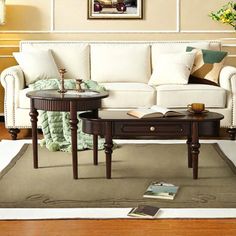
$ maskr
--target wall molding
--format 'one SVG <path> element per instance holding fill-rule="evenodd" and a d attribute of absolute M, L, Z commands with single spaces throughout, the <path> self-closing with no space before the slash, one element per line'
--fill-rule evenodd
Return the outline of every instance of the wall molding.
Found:
<path fill-rule="evenodd" d="M 180 33 L 234 33 L 235 35 L 235 30 L 181 30 Z"/>
<path fill-rule="evenodd" d="M 11 55 L 0 55 L 0 58 L 13 58 L 13 56 Z"/>
<path fill-rule="evenodd" d="M 50 32 L 53 32 L 55 28 L 55 0 L 51 0 L 51 17 L 50 28 Z"/>
<path fill-rule="evenodd" d="M 20 46 L 16 45 L 11 45 L 3 44 L 5 45 L 0 45 L 0 48 L 18 48 Z"/>
<path fill-rule="evenodd" d="M 182 30 L 181 27 L 181 0 L 175 0 L 176 2 L 176 29 L 174 30 L 56 30 L 55 23 L 55 10 L 56 0 L 50 0 L 50 29 L 48 30 L 41 30 L 43 31 L 37 30 L 10 30 L 0 31 L 0 34 L 7 34 L 5 33 L 14 34 L 52 34 L 50 33 L 57 34 L 65 34 L 72 33 L 70 34 L 90 33 L 88 34 L 106 33 L 110 34 L 117 33 L 126 33 L 124 34 L 131 33 L 129 34 L 137 33 L 141 33 L 145 34 L 146 33 L 150 34 L 161 33 L 235 33 L 235 31 L 233 30 Z"/>
<path fill-rule="evenodd" d="M 181 3 L 180 1 L 182 0 L 176 0 L 176 30 L 177 32 L 181 32 Z"/>
<path fill-rule="evenodd" d="M 14 30 L 10 30 L 12 31 L 0 31 L 0 34 L 69 34 L 67 33 L 76 34 L 88 33 L 90 34 L 105 33 L 112 34 L 116 33 L 118 34 L 122 33 L 129 34 L 137 33 L 146 34 L 167 33 L 218 33 L 222 34 L 229 33 L 235 34 L 235 31 L 227 30 L 179 30 L 181 31 L 177 30 L 73 30 L 56 30 L 50 31 L 52 30 L 46 31 L 27 31 L 19 30 L 21 31 Z"/>

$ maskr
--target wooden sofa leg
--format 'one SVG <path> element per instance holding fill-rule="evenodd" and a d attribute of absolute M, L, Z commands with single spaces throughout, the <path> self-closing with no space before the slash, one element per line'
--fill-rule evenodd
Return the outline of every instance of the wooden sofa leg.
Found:
<path fill-rule="evenodd" d="M 12 140 L 16 140 L 17 138 L 17 134 L 21 131 L 17 128 L 12 128 L 8 130 L 11 135 Z"/>
<path fill-rule="evenodd" d="M 236 134 L 236 127 L 234 127 L 232 126 L 228 128 L 227 131 L 229 134 L 231 140 L 235 140 Z"/>

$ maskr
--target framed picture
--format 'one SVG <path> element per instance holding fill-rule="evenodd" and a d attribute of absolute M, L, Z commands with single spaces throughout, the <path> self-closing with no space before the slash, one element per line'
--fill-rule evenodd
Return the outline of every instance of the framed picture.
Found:
<path fill-rule="evenodd" d="M 143 0 L 88 0 L 88 19 L 142 19 L 143 17 Z"/>

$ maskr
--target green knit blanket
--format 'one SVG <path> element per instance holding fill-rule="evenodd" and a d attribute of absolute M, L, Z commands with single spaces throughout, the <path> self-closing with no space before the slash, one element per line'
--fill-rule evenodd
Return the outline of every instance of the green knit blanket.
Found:
<path fill-rule="evenodd" d="M 71 131 L 69 121 L 70 116 L 69 112 L 59 112 L 43 111 L 39 111 L 39 118 L 42 128 L 44 138 L 41 142 L 41 146 L 45 146 L 51 151 L 60 151 L 71 152 Z M 82 132 L 81 122 L 79 116 L 79 114 L 83 112 L 78 112 L 77 114 L 79 122 L 78 123 L 77 142 L 77 146 L 78 150 L 93 149 L 93 140 L 92 135 L 86 134 Z M 29 86 L 32 90 L 55 89 L 59 89 L 60 85 L 60 81 L 57 79 L 50 79 L 48 80 L 39 80 Z M 103 91 L 106 89 L 95 81 L 89 80 L 83 83 L 85 89 L 89 89 L 97 91 Z M 65 81 L 65 89 L 74 89 L 76 85 L 75 80 L 69 79 Z M 103 149 L 104 140 L 99 137 L 98 144 L 98 148 Z"/>

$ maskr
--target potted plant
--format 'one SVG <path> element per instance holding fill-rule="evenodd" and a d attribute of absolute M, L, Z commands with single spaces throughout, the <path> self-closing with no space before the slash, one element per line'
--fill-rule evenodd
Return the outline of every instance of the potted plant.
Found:
<path fill-rule="evenodd" d="M 212 12 L 208 15 L 210 16 L 212 20 L 220 22 L 224 24 L 227 24 L 233 26 L 236 31 L 236 5 L 235 1 L 231 1 L 224 5 L 223 4 L 222 8 L 215 12 Z"/>

